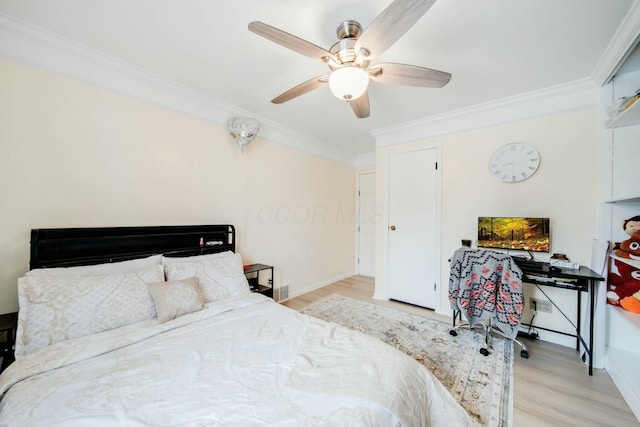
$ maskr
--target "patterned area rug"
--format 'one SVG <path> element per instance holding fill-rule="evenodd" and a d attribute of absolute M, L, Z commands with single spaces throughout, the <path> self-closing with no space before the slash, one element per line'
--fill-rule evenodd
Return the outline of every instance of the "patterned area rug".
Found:
<path fill-rule="evenodd" d="M 459 330 L 458 336 L 454 337 L 449 334 L 450 324 L 420 316 L 364 302 L 339 295 L 332 294 L 303 308 L 299 312 L 348 327 L 379 339 L 411 356 L 428 368 L 443 384 L 455 398 L 480 425 L 490 427 L 507 427 L 512 425 L 513 409 L 513 343 L 496 337 L 493 342 L 493 352 L 488 356 L 481 355 L 479 351 L 484 345 L 483 335 L 480 331 Z"/>

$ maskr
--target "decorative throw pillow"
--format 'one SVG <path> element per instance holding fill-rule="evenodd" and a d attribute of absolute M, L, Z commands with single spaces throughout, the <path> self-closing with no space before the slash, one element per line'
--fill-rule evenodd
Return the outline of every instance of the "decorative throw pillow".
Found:
<path fill-rule="evenodd" d="M 204 306 L 204 299 L 199 288 L 197 277 L 191 277 L 186 279 L 148 283 L 147 285 L 154 299 L 159 321 L 162 323 L 192 312 L 202 310 Z"/>
<path fill-rule="evenodd" d="M 212 254 L 196 255 L 188 257 L 168 257 L 163 255 L 162 260 L 162 264 L 165 265 L 174 263 L 178 263 L 187 261 L 189 262 L 200 261 L 230 256 L 234 254 L 232 251 L 223 251 L 225 252 L 214 253 Z"/>
<path fill-rule="evenodd" d="M 29 271 L 24 275 L 29 276 L 96 276 L 130 272 L 145 269 L 149 267 L 162 264 L 162 254 L 154 255 L 148 257 L 124 261 L 83 266 L 51 268 L 40 268 Z"/>
<path fill-rule="evenodd" d="M 167 264 L 164 265 L 167 278 L 170 281 L 183 279 L 196 276 L 203 294 L 207 302 L 218 301 L 233 296 L 248 294 L 251 293 L 246 277 L 245 278 L 241 257 L 237 254 L 229 252 L 224 256 L 196 261 L 185 261 Z"/>
<path fill-rule="evenodd" d="M 163 281 L 164 275 L 162 266 L 158 265 L 134 272 L 101 276 L 27 276 L 18 280 L 19 316 L 16 345 L 16 357 L 35 351 L 43 347 L 62 341 L 112 329 L 154 318 L 156 314 L 155 303 L 145 283 Z"/>

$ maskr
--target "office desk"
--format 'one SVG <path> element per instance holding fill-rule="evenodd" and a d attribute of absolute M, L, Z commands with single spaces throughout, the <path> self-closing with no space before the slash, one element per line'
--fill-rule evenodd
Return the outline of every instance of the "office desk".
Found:
<path fill-rule="evenodd" d="M 595 288 L 596 282 L 604 281 L 604 278 L 587 267 L 581 266 L 579 270 L 565 269 L 550 269 L 548 265 L 540 267 L 535 267 L 523 265 L 518 265 L 524 274 L 523 282 L 534 284 L 549 298 L 539 286 L 549 286 L 577 291 L 577 305 L 576 342 L 576 351 L 580 351 L 580 344 L 581 342 L 589 358 L 588 369 L 589 375 L 593 375 L 593 359 L 592 354 L 594 334 L 594 311 L 596 290 Z M 588 346 L 585 342 L 580 333 L 581 325 L 581 292 L 588 292 L 589 296 L 589 341 Z M 536 326 L 537 328 L 554 332 L 562 332 Z M 556 305 L 551 301 L 554 306 Z"/>

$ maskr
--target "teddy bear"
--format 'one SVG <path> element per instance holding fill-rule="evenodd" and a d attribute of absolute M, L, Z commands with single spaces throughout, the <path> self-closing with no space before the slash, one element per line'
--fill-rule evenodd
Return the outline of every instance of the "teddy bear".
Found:
<path fill-rule="evenodd" d="M 622 225 L 623 231 L 624 229 L 626 233 L 631 236 L 636 231 L 640 230 L 640 215 L 639 215 L 623 221 Z"/>
<path fill-rule="evenodd" d="M 614 259 L 609 276 L 608 284 L 607 301 L 613 305 L 618 305 L 630 311 L 637 309 L 633 295 L 640 292 L 640 269 L 618 259 Z M 618 248 L 614 250 L 614 254 L 618 257 L 634 261 L 640 261 L 640 228 L 636 229 L 636 225 L 640 224 L 632 218 L 627 222 L 634 222 L 631 227 L 625 227 L 625 231 L 631 231 L 630 238 L 618 244 Z M 624 306 L 622 300 L 626 301 Z"/>
<path fill-rule="evenodd" d="M 626 232 L 624 233 L 628 234 L 631 238 L 635 232 L 640 230 L 640 214 L 631 218 L 622 221 L 622 229 Z M 615 242 L 613 248 L 614 251 L 620 248 L 620 242 Z"/>
<path fill-rule="evenodd" d="M 607 301 L 613 305 L 620 305 L 620 301 L 624 298 L 630 296 L 636 292 L 640 291 L 640 270 L 639 270 L 624 262 L 614 259 L 612 265 L 608 280 L 608 284 Z"/>
<path fill-rule="evenodd" d="M 640 290 L 631 296 L 628 296 L 620 300 L 620 305 L 627 310 L 636 314 L 640 314 Z"/>
<path fill-rule="evenodd" d="M 640 261 L 640 228 L 631 234 L 630 238 L 624 241 L 620 242 L 618 248 L 614 252 L 615 255 L 619 257 L 624 258 Z"/>

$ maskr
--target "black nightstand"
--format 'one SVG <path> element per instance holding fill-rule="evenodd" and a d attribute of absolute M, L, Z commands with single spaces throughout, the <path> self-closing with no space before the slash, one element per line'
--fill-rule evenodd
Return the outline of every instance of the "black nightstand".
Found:
<path fill-rule="evenodd" d="M 269 297 L 273 298 L 273 289 L 274 267 L 272 266 L 261 264 L 244 265 L 244 273 L 247 277 L 250 288 L 252 292 L 257 292 Z M 265 271 L 270 269 L 270 276 L 266 282 L 260 280 L 260 272 Z"/>
<path fill-rule="evenodd" d="M 0 373 L 15 360 L 14 355 L 14 348 L 18 317 L 18 313 L 14 312 L 0 315 L 0 354 L 2 357 L 2 363 L 0 367 Z"/>

